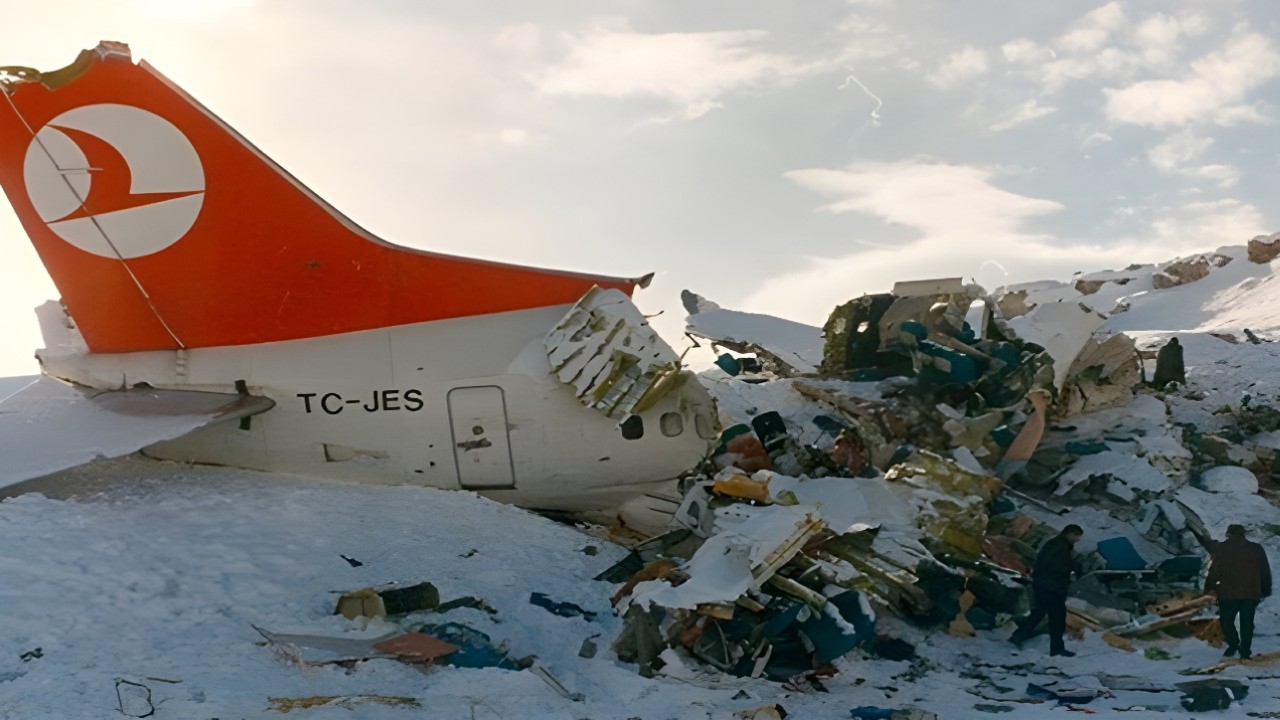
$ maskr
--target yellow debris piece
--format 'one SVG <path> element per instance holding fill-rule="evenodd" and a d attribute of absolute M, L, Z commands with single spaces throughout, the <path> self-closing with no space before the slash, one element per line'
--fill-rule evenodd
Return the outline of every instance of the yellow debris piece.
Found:
<path fill-rule="evenodd" d="M 364 588 L 343 594 L 338 601 L 336 612 L 348 619 L 354 619 L 358 617 L 384 617 L 386 613 L 384 601 L 373 588 Z"/>
<path fill-rule="evenodd" d="M 714 480 L 712 490 L 714 494 L 733 497 L 755 501 L 761 503 L 768 503 L 770 499 L 769 486 L 769 480 L 757 481 L 742 473 L 718 475 Z"/>

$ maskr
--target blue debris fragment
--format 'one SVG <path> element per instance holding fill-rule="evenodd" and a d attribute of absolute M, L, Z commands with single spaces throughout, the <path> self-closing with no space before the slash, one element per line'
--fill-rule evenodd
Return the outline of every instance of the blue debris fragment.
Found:
<path fill-rule="evenodd" d="M 423 627 L 421 631 L 438 639 L 449 643 L 459 648 L 456 652 L 449 654 L 444 662 L 455 667 L 470 668 L 492 667 L 513 670 L 518 669 L 518 664 L 494 647 L 488 635 L 465 625 L 451 622 L 439 625 L 428 625 Z"/>
<path fill-rule="evenodd" d="M 1082 456 L 1101 453 L 1108 450 L 1108 445 L 1101 440 L 1093 439 L 1086 440 L 1076 440 L 1068 441 L 1065 446 L 1066 452 L 1075 455 Z"/>
<path fill-rule="evenodd" d="M 844 424 L 826 415 L 816 415 L 812 421 L 814 425 L 833 438 L 838 436 L 846 427 Z"/>
<path fill-rule="evenodd" d="M 788 436 L 786 426 L 780 415 L 777 411 L 767 411 L 752 418 L 751 425 L 765 448 L 770 453 L 784 449 L 786 440 Z"/>
<path fill-rule="evenodd" d="M 999 447 L 1006 449 L 1011 445 L 1018 434 L 1007 425 L 1003 424 L 993 429 L 990 434 Z"/>
<path fill-rule="evenodd" d="M 736 424 L 722 431 L 720 438 L 720 442 L 714 452 L 717 455 L 726 452 L 728 443 L 738 436 L 751 433 L 752 429 L 749 425 L 743 424 Z"/>
<path fill-rule="evenodd" d="M 1158 572 L 1163 578 L 1171 580 L 1177 579 L 1190 580 L 1198 577 L 1204 562 L 1204 557 L 1197 555 L 1184 555 L 1166 559 L 1157 565 Z"/>
<path fill-rule="evenodd" d="M 928 330 L 923 324 L 915 321 L 904 321 L 899 324 L 899 330 L 912 336 L 918 342 L 926 341 L 928 337 Z"/>
<path fill-rule="evenodd" d="M 844 620 L 844 625 L 827 613 L 816 613 L 808 619 L 800 623 L 800 630 L 813 646 L 816 654 L 822 662 L 827 663 L 845 655 L 856 647 L 868 645 L 875 637 L 874 621 L 864 610 L 859 591 L 849 590 L 827 599 Z M 854 634 L 846 634 L 847 626 L 852 626 Z"/>
<path fill-rule="evenodd" d="M 736 376 L 740 374 L 742 370 L 740 362 L 730 354 L 724 353 L 716 358 L 715 363 L 718 367 L 731 376 Z"/>
<path fill-rule="evenodd" d="M 592 620 L 598 613 L 586 610 L 575 604 L 568 602 L 554 600 L 542 592 L 532 592 L 530 598 L 529 603 L 543 608 L 556 615 L 563 617 L 583 617 L 588 620 Z"/>
<path fill-rule="evenodd" d="M 945 367 L 939 368 L 948 373 L 952 381 L 968 384 L 976 381 L 979 375 L 977 366 L 973 358 L 961 352 L 928 340 L 922 340 L 918 346 L 921 352 L 945 362 Z"/>
<path fill-rule="evenodd" d="M 1147 563 L 1138 553 L 1128 538 L 1122 537 L 1114 537 L 1097 542 L 1097 550 L 1106 562 L 1107 570 L 1143 570 L 1147 568 Z"/>

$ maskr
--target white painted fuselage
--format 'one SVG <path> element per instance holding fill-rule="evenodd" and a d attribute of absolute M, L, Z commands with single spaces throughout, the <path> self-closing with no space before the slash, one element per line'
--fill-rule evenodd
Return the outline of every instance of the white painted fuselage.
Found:
<path fill-rule="evenodd" d="M 674 391 L 624 425 L 579 402 L 572 387 L 552 377 L 543 338 L 571 306 L 556 306 L 263 344 L 103 355 L 58 348 L 38 352 L 47 374 L 97 388 L 114 389 L 146 383 L 154 387 L 232 392 L 237 388 L 273 399 L 277 406 L 262 415 L 212 427 L 147 448 L 147 454 L 158 458 L 233 466 L 368 483 L 421 485 L 449 489 L 471 489 L 497 500 L 527 507 L 574 511 L 615 508 L 641 496 L 670 489 L 673 478 L 697 464 L 718 432 L 711 398 Z"/>

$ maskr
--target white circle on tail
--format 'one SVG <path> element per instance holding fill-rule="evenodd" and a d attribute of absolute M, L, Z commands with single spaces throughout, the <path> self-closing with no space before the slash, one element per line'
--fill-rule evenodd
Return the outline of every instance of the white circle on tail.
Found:
<path fill-rule="evenodd" d="M 191 229 L 203 204 L 205 181 L 201 160 L 187 137 L 170 122 L 149 111 L 123 104 L 98 104 L 79 107 L 60 114 L 39 130 L 27 149 L 24 164 L 24 178 L 29 196 L 38 215 L 59 237 L 82 250 L 102 257 L 130 259 L 149 255 L 173 245 Z"/>

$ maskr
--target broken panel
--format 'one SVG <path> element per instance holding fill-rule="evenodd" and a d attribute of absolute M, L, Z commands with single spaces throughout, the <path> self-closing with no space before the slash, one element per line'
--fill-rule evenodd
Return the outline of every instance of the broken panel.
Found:
<path fill-rule="evenodd" d="M 680 296 L 688 313 L 686 331 L 691 335 L 711 340 L 714 346 L 724 347 L 739 353 L 753 353 L 758 356 L 764 369 L 782 377 L 816 373 L 822 361 L 823 338 L 821 329 L 796 322 L 766 315 L 742 312 L 725 309 L 697 294 L 684 290 Z M 746 369 L 739 364 L 747 359 L 727 356 L 725 370 L 733 376 Z"/>
<path fill-rule="evenodd" d="M 649 325 L 647 321 L 626 295 L 618 291 L 594 288 L 581 299 L 545 338 L 544 343 L 553 374 L 563 382 L 572 386 L 580 401 L 609 417 L 623 418 L 650 409 L 665 395 L 685 384 L 691 374 L 683 369 L 675 352 Z"/>

